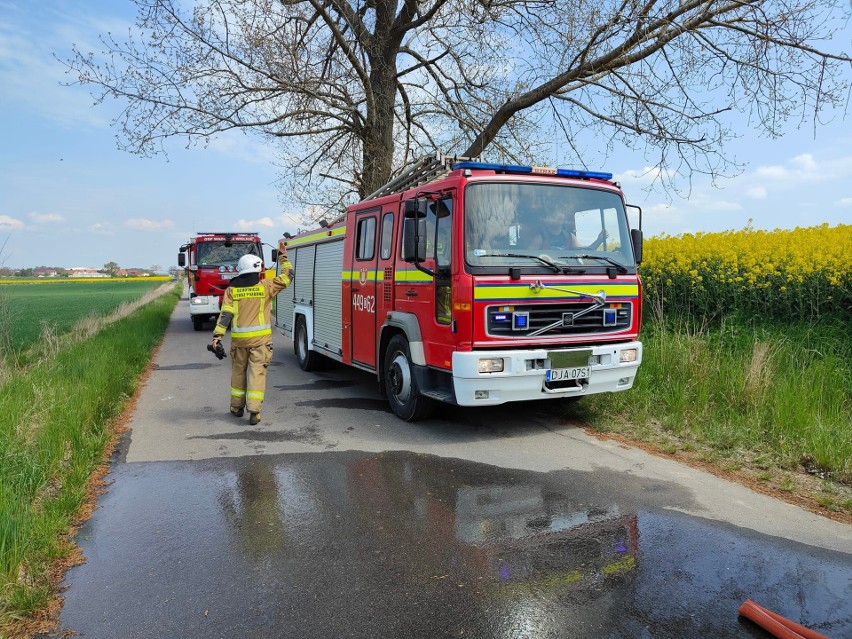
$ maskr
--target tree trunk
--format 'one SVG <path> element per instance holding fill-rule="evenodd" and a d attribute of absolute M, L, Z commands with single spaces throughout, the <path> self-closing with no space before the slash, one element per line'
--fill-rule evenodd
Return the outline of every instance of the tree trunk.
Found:
<path fill-rule="evenodd" d="M 396 65 L 402 34 L 393 31 L 397 5 L 396 0 L 377 0 L 375 4 L 375 31 L 367 49 L 370 63 L 370 88 L 373 99 L 373 112 L 367 112 L 366 123 L 362 138 L 362 174 L 360 182 L 359 197 L 364 198 L 388 182 L 391 176 L 394 150 L 394 129 L 397 88 L 397 70 Z"/>

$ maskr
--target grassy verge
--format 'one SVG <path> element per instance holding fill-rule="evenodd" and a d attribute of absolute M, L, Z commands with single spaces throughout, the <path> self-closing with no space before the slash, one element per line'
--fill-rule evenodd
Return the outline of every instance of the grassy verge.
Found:
<path fill-rule="evenodd" d="M 744 322 L 728 322 L 719 327 L 701 330 L 652 323 L 643 330 L 644 361 L 633 390 L 589 401 L 581 408 L 595 430 L 620 434 L 669 453 L 686 453 L 723 471 L 746 471 L 751 480 L 782 491 L 799 492 L 804 486 L 799 480 L 804 476 L 812 477 L 806 498 L 813 499 L 817 507 L 852 515 L 852 341 L 844 324 L 808 323 L 753 327 Z"/>
<path fill-rule="evenodd" d="M 105 451 L 112 434 L 112 425 L 135 390 L 154 349 L 161 340 L 178 297 L 177 290 L 153 300 L 129 316 L 106 326 L 84 341 L 72 342 L 54 354 L 10 374 L 0 388 L 0 559 L 0 628 L 45 607 L 52 594 L 50 564 L 73 551 L 68 533 L 77 520 L 79 509 L 85 500 L 92 473 L 104 463 Z"/>

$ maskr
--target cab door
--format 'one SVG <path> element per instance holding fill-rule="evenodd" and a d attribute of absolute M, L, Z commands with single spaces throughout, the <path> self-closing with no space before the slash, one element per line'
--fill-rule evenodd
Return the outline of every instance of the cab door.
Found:
<path fill-rule="evenodd" d="M 452 260 L 454 239 L 454 192 L 447 192 L 438 200 L 429 205 L 430 213 L 434 215 L 434 249 L 427 252 L 432 260 L 435 277 L 431 284 L 430 299 L 431 326 L 426 339 L 431 361 L 438 368 L 451 369 L 452 354 L 455 349 L 453 318 L 453 293 L 452 286 L 454 265 Z"/>
<path fill-rule="evenodd" d="M 378 258 L 376 247 L 379 209 L 357 214 L 355 225 L 355 242 L 350 272 L 351 288 L 351 317 L 352 329 L 350 333 L 352 358 L 354 363 L 376 369 L 376 348 L 377 316 L 376 309 Z"/>

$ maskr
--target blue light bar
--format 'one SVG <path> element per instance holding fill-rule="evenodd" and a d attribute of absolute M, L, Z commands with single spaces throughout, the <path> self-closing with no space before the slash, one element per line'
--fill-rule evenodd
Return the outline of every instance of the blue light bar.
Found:
<path fill-rule="evenodd" d="M 468 161 L 453 164 L 453 170 L 462 169 L 469 169 L 492 170 L 503 173 L 554 175 L 562 177 L 567 177 L 583 179 L 590 179 L 611 180 L 613 176 L 611 173 L 570 169 L 564 169 L 544 167 L 536 167 Z"/>

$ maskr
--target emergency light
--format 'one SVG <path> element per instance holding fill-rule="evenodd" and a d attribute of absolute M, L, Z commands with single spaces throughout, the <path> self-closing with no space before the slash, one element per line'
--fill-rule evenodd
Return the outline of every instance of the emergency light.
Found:
<path fill-rule="evenodd" d="M 500 173 L 554 175 L 562 177 L 567 177 L 585 179 L 589 179 L 612 180 L 613 174 L 604 172 L 589 171 L 570 169 L 501 164 L 469 161 L 464 161 L 453 165 L 453 170 L 462 169 L 470 169 L 493 170 Z"/>

